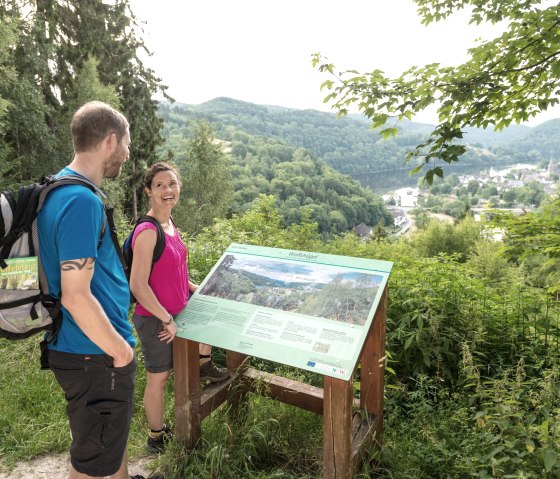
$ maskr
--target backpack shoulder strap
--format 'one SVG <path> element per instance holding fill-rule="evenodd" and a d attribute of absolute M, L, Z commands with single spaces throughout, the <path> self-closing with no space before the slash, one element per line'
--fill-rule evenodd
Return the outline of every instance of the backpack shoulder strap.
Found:
<path fill-rule="evenodd" d="M 152 264 L 155 264 L 161 257 L 165 248 L 166 241 L 165 236 L 163 229 L 158 220 L 153 217 L 148 215 L 144 215 L 137 220 L 135 227 L 142 223 L 147 222 L 151 223 L 156 227 L 157 233 L 157 239 L 152 259 Z"/>
<path fill-rule="evenodd" d="M 8 189 L 4 191 L 0 192 L 0 239 L 3 238 L 10 229 L 13 221 L 13 213 L 16 208 L 16 202 L 12 194 Z"/>
<path fill-rule="evenodd" d="M 37 209 L 37 213 L 40 211 L 47 195 L 53 189 L 60 186 L 74 184 L 81 185 L 88 188 L 96 194 L 102 202 L 103 206 L 104 219 L 99 239 L 98 248 L 101 246 L 104 234 L 108 225 L 111 238 L 116 251 L 122 266 L 126 271 L 126 265 L 119 243 L 113 218 L 113 208 L 106 204 L 107 196 L 99 187 L 84 177 L 77 175 L 66 175 L 59 178 L 49 177 L 44 179 L 49 183 L 41 192 Z"/>
<path fill-rule="evenodd" d="M 109 227 L 110 236 L 122 267 L 125 272 L 126 272 L 128 268 L 126 264 L 118 238 L 113 218 L 113 208 L 104 204 L 105 211 L 107 220 Z"/>
<path fill-rule="evenodd" d="M 107 223 L 106 205 L 104 201 L 108 198 L 103 191 L 93 183 L 86 178 L 76 175 L 66 175 L 58 178 L 51 176 L 44 178 L 43 181 L 47 184 L 40 192 L 36 213 L 38 214 L 41 210 L 48 193 L 54 189 L 61 186 L 74 184 L 83 186 L 89 189 L 97 195 L 101 201 L 104 207 L 104 219 L 100 235 L 100 240 L 98 245 L 98 249 L 101 245 L 103 236 L 105 232 Z"/>
<path fill-rule="evenodd" d="M 14 244 L 27 233 L 31 231 L 33 223 L 36 217 L 37 205 L 42 189 L 46 186 L 43 182 L 39 183 L 34 183 L 20 187 L 17 201 L 14 205 L 12 194 L 6 196 L 2 195 L 7 201 L 12 214 L 11 222 L 9 227 L 5 233 L 0 239 L 0 267 L 5 268 L 6 266 L 4 259 L 8 257 Z M 30 234 L 29 237 L 29 251 L 33 251 L 33 247 Z"/>

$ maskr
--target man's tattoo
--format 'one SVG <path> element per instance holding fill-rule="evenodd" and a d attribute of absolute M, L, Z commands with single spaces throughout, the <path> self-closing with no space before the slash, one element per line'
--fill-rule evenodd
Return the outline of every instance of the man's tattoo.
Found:
<path fill-rule="evenodd" d="M 62 261 L 60 265 L 62 271 L 81 270 L 86 269 L 90 270 L 94 268 L 95 258 L 86 258 L 78 260 L 74 260 Z"/>

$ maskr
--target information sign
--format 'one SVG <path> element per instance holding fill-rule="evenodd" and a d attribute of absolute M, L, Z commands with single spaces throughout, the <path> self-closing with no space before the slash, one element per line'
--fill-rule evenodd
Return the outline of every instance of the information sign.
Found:
<path fill-rule="evenodd" d="M 349 380 L 358 358 L 392 268 L 392 262 L 292 250 L 236 244 L 231 244 L 175 320 L 180 328 L 177 336 L 345 380 Z"/>

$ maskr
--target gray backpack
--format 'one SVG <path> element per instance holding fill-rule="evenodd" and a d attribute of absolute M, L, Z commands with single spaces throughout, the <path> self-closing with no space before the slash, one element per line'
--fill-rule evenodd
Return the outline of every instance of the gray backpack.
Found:
<path fill-rule="evenodd" d="M 88 188 L 98 195 L 102 201 L 106 198 L 104 194 L 97 186 L 80 176 L 70 175 L 57 178 L 52 176 L 44 178 L 41 182 L 20 187 L 17 202 L 9 191 L 0 192 L 0 338 L 12 339 L 22 339 L 43 331 L 49 331 L 48 342 L 52 341 L 58 331 L 61 319 L 61 305 L 60 298 L 54 298 L 49 293 L 48 284 L 40 261 L 37 222 L 37 214 L 41 209 L 49 192 L 58 187 L 73 184 L 78 184 Z M 112 209 L 104 203 L 105 219 L 100 235 L 99 248 L 108 222 L 113 241 L 119 254 L 120 250 L 112 218 Z"/>

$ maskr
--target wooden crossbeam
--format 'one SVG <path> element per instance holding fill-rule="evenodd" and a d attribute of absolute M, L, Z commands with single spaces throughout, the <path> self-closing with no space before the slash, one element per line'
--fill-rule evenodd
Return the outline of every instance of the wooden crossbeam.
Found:
<path fill-rule="evenodd" d="M 319 414 L 323 414 L 323 390 L 319 388 L 303 383 L 278 376 L 251 368 L 247 368 L 241 375 L 242 379 L 249 390 L 260 393 L 278 401 L 304 409 Z"/>

